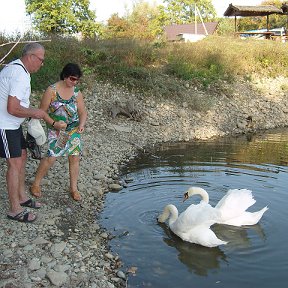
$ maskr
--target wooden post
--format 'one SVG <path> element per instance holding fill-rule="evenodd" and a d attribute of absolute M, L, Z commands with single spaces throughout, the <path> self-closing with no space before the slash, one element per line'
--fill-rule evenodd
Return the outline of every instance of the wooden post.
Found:
<path fill-rule="evenodd" d="M 198 14 L 200 19 L 205 32 L 206 36 L 208 35 L 208 31 L 207 30 L 204 22 L 199 10 L 198 7 L 197 8 L 195 4 L 195 8 L 197 12 L 197 14 Z"/>

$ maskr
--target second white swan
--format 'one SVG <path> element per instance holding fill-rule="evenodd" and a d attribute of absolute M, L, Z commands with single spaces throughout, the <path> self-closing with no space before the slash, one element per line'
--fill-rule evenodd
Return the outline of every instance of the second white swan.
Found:
<path fill-rule="evenodd" d="M 218 203 L 214 208 L 209 204 L 209 196 L 207 192 L 202 188 L 198 187 L 190 187 L 184 194 L 184 201 L 193 195 L 199 195 L 203 198 L 199 205 L 203 203 L 213 208 L 218 215 L 214 222 L 220 224 L 224 224 L 236 226 L 254 225 L 257 224 L 263 215 L 268 209 L 267 206 L 258 211 L 252 212 L 245 211 L 256 202 L 252 195 L 252 191 L 247 189 L 230 189 L 227 193 Z"/>

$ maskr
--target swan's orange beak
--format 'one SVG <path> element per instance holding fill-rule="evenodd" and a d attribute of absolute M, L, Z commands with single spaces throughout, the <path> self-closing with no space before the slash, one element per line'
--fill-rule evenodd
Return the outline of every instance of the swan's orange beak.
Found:
<path fill-rule="evenodd" d="M 186 192 L 184 193 L 183 202 L 185 201 L 189 198 L 188 193 L 189 192 Z"/>

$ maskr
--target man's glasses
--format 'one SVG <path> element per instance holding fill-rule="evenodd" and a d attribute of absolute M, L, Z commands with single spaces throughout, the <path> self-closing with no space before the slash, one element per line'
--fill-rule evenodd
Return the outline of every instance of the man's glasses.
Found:
<path fill-rule="evenodd" d="M 35 54 L 30 54 L 36 57 L 41 63 L 42 65 L 44 63 L 44 59 L 42 58 L 41 58 Z"/>
<path fill-rule="evenodd" d="M 73 76 L 69 76 L 68 79 L 72 82 L 79 82 L 80 78 L 78 78 Z"/>

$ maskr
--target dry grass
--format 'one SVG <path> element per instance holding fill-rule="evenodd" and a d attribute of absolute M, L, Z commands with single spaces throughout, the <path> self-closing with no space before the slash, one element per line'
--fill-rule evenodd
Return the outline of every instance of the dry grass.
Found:
<path fill-rule="evenodd" d="M 123 85 L 133 91 L 140 91 L 147 95 L 155 95 L 163 97 L 179 97 L 187 92 L 186 86 L 187 82 L 191 85 L 197 85 L 204 89 L 222 80 L 231 81 L 239 76 L 249 80 L 254 73 L 268 77 L 287 76 L 288 60 L 287 43 L 264 40 L 243 40 L 231 37 L 217 36 L 210 36 L 203 40 L 195 43 L 156 43 L 132 40 L 108 40 L 104 41 L 88 40 L 82 42 L 69 38 L 53 38 L 51 43 L 45 44 L 46 50 L 46 58 L 44 67 L 32 77 L 32 86 L 34 90 L 43 90 L 51 83 L 57 80 L 60 71 L 67 62 L 76 62 L 80 64 L 86 77 L 87 81 L 96 78 L 110 81 L 116 84 Z M 21 50 L 18 46 L 7 61 L 19 56 Z M 5 41 L 2 35 L 0 43 Z M 0 55 L 4 53 L 3 48 Z"/>

